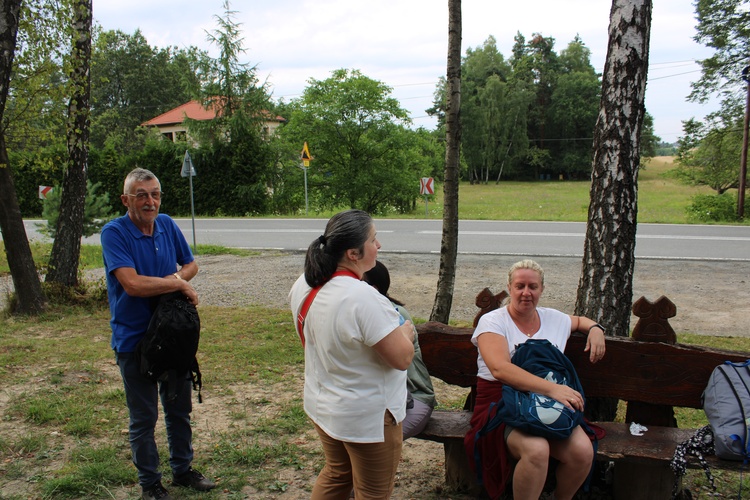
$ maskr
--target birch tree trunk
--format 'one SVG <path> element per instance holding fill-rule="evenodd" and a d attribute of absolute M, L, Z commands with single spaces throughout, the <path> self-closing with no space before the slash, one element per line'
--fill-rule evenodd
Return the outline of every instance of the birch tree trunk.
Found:
<path fill-rule="evenodd" d="M 5 141 L 4 130 L 0 129 L 0 227 L 17 299 L 14 311 L 24 314 L 38 314 L 44 310 L 46 301 L 35 266 L 19 207 L 9 163 Z M 0 0 L 0 123 L 4 113 L 9 87 L 13 60 L 15 51 L 21 3 L 21 0 Z"/>
<path fill-rule="evenodd" d="M 75 287 L 78 283 L 78 267 L 84 218 L 89 144 L 90 118 L 90 70 L 91 48 L 92 0 L 73 0 L 73 40 L 71 57 L 72 67 L 70 78 L 72 93 L 68 108 L 67 138 L 69 158 L 68 167 L 64 174 L 59 218 L 50 259 L 49 269 L 46 280 L 68 287 Z"/>
<path fill-rule="evenodd" d="M 449 0 L 449 37 L 447 63 L 447 97 L 446 124 L 446 160 L 445 164 L 443 224 L 439 273 L 435 300 L 429 320 L 448 323 L 451 309 L 455 281 L 458 238 L 458 195 L 460 175 L 460 152 L 461 134 L 460 111 L 462 22 L 461 17 L 461 0 Z"/>
<path fill-rule="evenodd" d="M 594 134 L 594 153 L 588 219 L 581 276 L 578 287 L 575 314 L 589 317 L 604 325 L 608 335 L 628 336 L 632 302 L 637 218 L 637 181 L 640 158 L 640 139 L 645 110 L 644 101 L 647 77 L 652 0 L 613 0 L 610 18 L 608 51 L 603 76 L 601 104 Z M 611 420 L 617 407 L 603 401 L 588 409 L 600 419 Z"/>

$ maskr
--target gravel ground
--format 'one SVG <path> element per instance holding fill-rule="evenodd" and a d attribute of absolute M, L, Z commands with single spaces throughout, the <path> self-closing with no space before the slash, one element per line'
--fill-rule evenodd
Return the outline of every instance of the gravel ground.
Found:
<path fill-rule="evenodd" d="M 636 263 L 633 300 L 643 296 L 652 301 L 663 295 L 676 304 L 677 315 L 669 321 L 677 333 L 688 332 L 710 335 L 749 336 L 750 312 L 750 262 L 662 260 L 641 260 Z M 303 269 L 304 257 L 303 253 L 263 253 L 256 257 L 216 256 L 198 256 L 200 271 L 193 282 L 204 304 L 217 305 L 260 305 L 282 308 L 288 308 L 287 293 Z M 398 254 L 381 252 L 379 259 L 389 267 L 392 281 L 390 295 L 403 301 L 413 317 L 429 319 L 436 292 L 440 256 L 433 254 Z M 459 255 L 451 316 L 451 320 L 472 321 L 477 309 L 474 303 L 477 293 L 487 286 L 496 294 L 505 288 L 507 268 L 520 257 L 514 256 Z M 581 258 L 539 257 L 538 261 L 545 270 L 545 289 L 540 304 L 572 313 L 581 269 Z M 606 318 L 600 318 L 601 323 L 606 324 Z M 631 328 L 637 318 L 632 317 Z"/>
<path fill-rule="evenodd" d="M 750 336 L 750 262 L 670 260 L 639 260 L 635 267 L 633 301 L 643 296 L 652 301 L 666 295 L 677 307 L 677 315 L 669 321 L 675 331 L 722 336 Z M 222 306 L 259 305 L 286 309 L 288 291 L 303 269 L 304 253 L 264 252 L 257 256 L 241 257 L 227 255 L 197 256 L 200 272 L 193 281 L 203 304 Z M 440 256 L 435 254 L 406 254 L 381 252 L 378 258 L 389 267 L 392 281 L 390 294 L 403 302 L 415 318 L 429 319 L 436 292 Z M 472 322 L 477 309 L 474 303 L 477 294 L 487 286 L 496 294 L 505 288 L 507 268 L 521 257 L 513 256 L 463 255 L 458 256 L 451 320 Z M 581 269 L 581 259 L 570 257 L 537 257 L 545 272 L 545 289 L 539 304 L 572 313 Z M 13 288 L 11 277 L 0 277 L 0 309 Z M 89 273 L 92 278 L 102 277 L 103 270 L 99 269 Z M 631 317 L 631 329 L 638 318 Z M 606 325 L 606 317 L 597 319 Z"/>

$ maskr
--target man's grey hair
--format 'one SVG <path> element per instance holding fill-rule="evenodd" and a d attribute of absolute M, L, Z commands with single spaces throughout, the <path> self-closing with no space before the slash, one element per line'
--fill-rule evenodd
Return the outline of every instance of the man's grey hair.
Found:
<path fill-rule="evenodd" d="M 157 177 L 149 170 L 142 168 L 135 168 L 127 175 L 125 179 L 124 184 L 123 194 L 130 194 L 130 191 L 133 184 L 137 182 L 149 181 L 150 180 L 155 179 L 160 183 Z"/>

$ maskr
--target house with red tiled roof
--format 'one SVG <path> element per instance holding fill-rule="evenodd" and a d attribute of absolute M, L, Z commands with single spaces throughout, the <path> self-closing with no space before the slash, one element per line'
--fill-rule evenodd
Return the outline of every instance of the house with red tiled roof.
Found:
<path fill-rule="evenodd" d="M 216 119 L 217 113 L 221 111 L 212 106 L 207 109 L 199 100 L 192 100 L 153 118 L 141 124 L 141 126 L 158 128 L 162 135 L 172 141 L 185 141 L 187 138 L 187 129 L 184 123 L 186 118 L 202 121 Z M 267 138 L 273 136 L 276 130 L 281 124 L 287 122 L 282 116 L 274 116 L 269 112 L 263 112 L 264 118 L 262 121 L 262 135 Z"/>

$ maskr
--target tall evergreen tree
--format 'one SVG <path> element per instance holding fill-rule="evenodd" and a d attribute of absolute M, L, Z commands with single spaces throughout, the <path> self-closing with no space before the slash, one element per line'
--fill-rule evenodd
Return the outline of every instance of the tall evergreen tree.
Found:
<path fill-rule="evenodd" d="M 229 0 L 223 0 L 223 14 L 214 16 L 218 27 L 207 33 L 208 40 L 219 49 L 218 57 L 209 59 L 206 66 L 205 82 L 201 92 L 201 99 L 204 107 L 214 111 L 215 119 L 201 121 L 186 120 L 189 135 L 198 140 L 215 171 L 208 174 L 201 183 L 215 182 L 224 187 L 231 186 L 232 196 L 245 209 L 244 213 L 253 214 L 264 213 L 268 210 L 269 196 L 268 189 L 272 182 L 274 167 L 273 153 L 263 136 L 262 123 L 268 119 L 271 107 L 269 97 L 264 85 L 259 84 L 255 67 L 240 61 L 240 56 L 245 52 L 241 26 L 236 20 L 236 11 L 232 10 Z"/>

